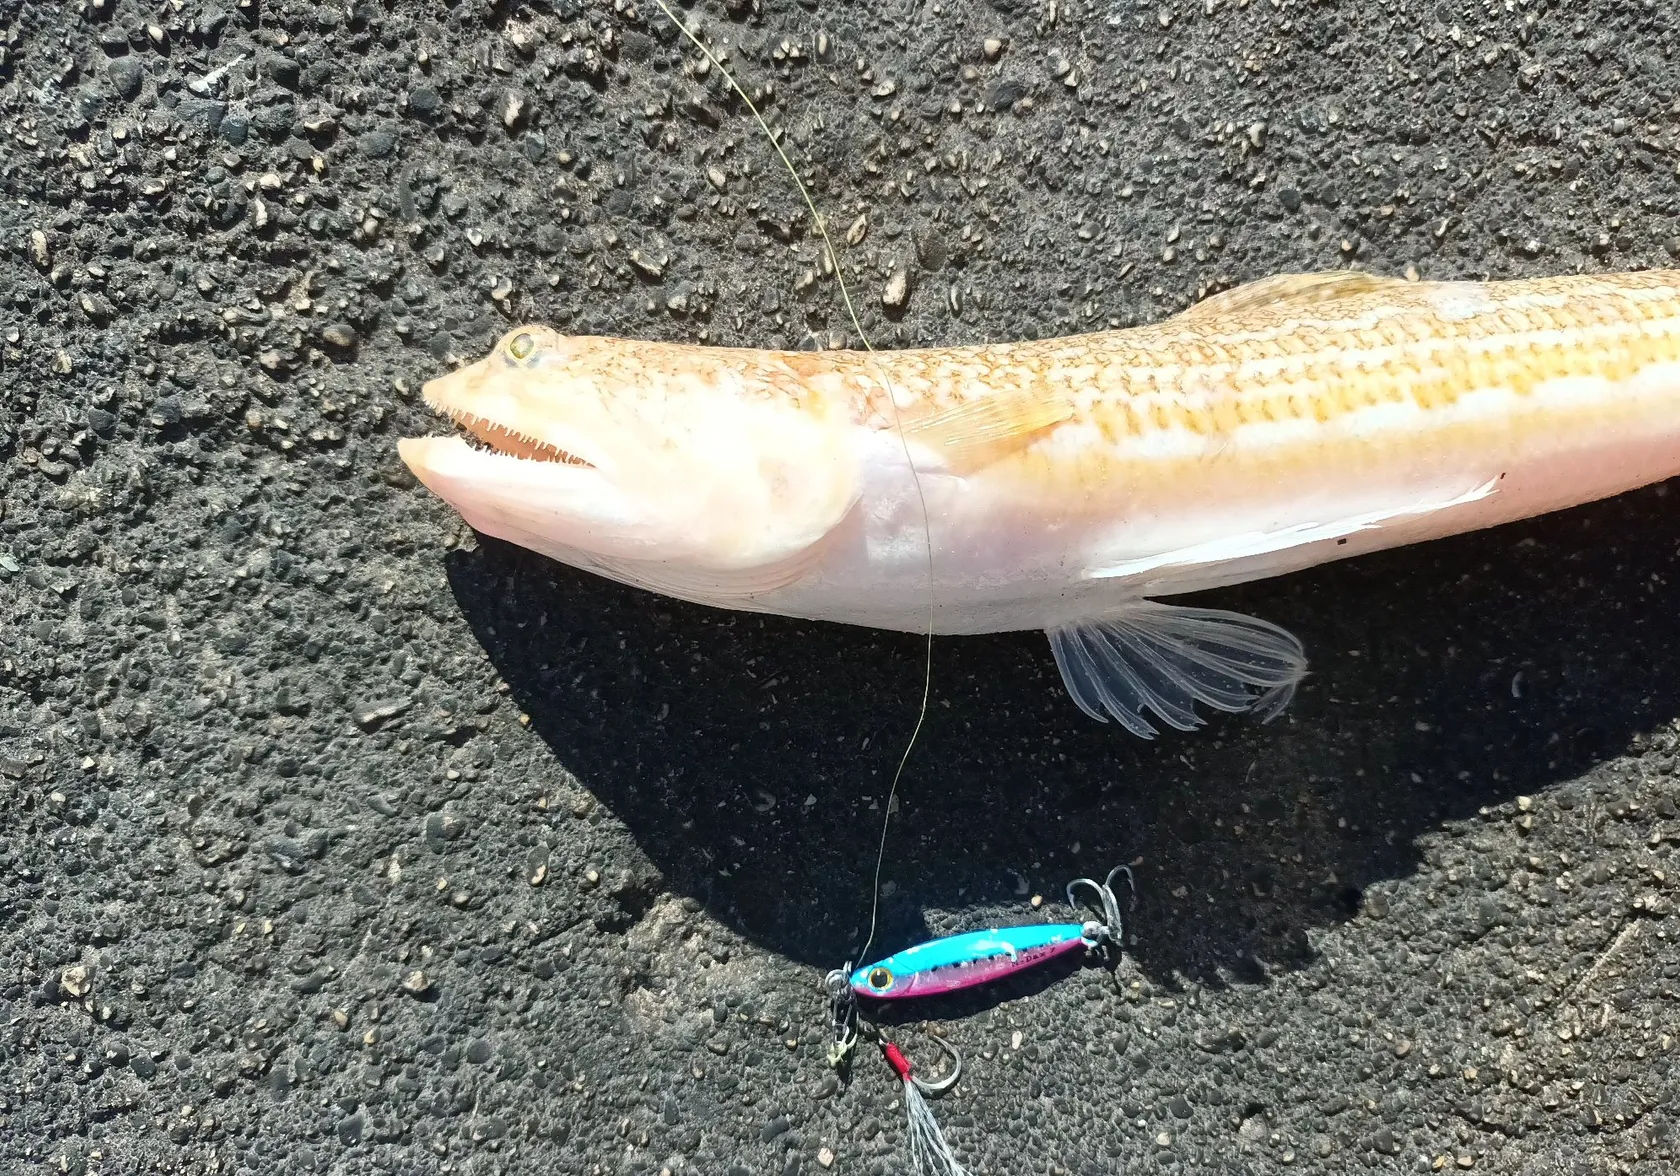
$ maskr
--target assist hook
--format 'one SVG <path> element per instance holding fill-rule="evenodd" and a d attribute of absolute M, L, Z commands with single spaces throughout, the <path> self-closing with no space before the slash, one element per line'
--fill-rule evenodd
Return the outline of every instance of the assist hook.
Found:
<path fill-rule="evenodd" d="M 853 966 L 849 962 L 844 968 L 831 971 L 824 976 L 823 987 L 831 1006 L 831 1032 L 827 1055 L 830 1066 L 838 1070 L 845 1062 L 860 1037 L 858 1004 L 848 981 Z M 949 1075 L 936 1081 L 926 1080 L 907 1068 L 906 1078 L 925 1094 L 935 1097 L 951 1089 L 961 1077 L 964 1061 L 959 1048 L 937 1035 L 927 1034 L 951 1061 L 953 1068 Z M 884 1050 L 893 1044 L 878 1027 L 872 1027 L 870 1032 Z"/>
<path fill-rule="evenodd" d="M 831 1032 L 827 1055 L 831 1068 L 840 1069 L 859 1037 L 857 1002 L 848 982 L 852 966 L 849 960 L 844 968 L 832 970 L 824 977 L 823 988 L 830 1002 L 831 1016 Z"/>

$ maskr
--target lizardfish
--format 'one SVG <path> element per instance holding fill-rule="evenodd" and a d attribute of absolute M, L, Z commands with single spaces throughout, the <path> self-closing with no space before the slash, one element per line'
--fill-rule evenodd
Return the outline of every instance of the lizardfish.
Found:
<path fill-rule="evenodd" d="M 1089 715 L 1153 736 L 1151 717 L 1181 730 L 1201 723 L 1194 705 L 1275 714 L 1307 667 L 1302 643 L 1277 625 L 1241 614 L 1162 603 L 1155 599 L 1275 576 L 1328 561 L 1486 527 L 1614 495 L 1680 473 L 1680 270 L 1498 282 L 1404 280 L 1343 271 L 1269 278 L 1214 295 L 1171 319 L 1135 328 L 1035 341 L 885 352 L 735 349 L 564 335 L 534 324 L 509 330 L 491 355 L 424 385 L 425 401 L 473 435 L 403 439 L 400 454 L 415 474 L 477 530 L 617 581 L 705 605 L 916 632 L 963 634 L 1043 628 L 1072 699 Z"/>

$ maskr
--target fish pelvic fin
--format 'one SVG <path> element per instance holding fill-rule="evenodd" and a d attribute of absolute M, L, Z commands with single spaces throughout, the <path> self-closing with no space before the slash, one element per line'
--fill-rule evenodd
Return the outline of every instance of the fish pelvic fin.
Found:
<path fill-rule="evenodd" d="M 1286 709 L 1308 667 L 1303 645 L 1292 633 L 1270 622 L 1233 612 L 1140 600 L 1096 618 L 1047 630 L 1055 659 L 1069 694 L 1083 712 L 1102 723 L 1112 718 L 1140 738 L 1151 739 L 1158 733 L 1150 718 L 1182 731 L 1194 730 L 1205 722 L 1193 705 L 1198 702 L 1227 713 L 1248 712 L 1267 722 Z"/>

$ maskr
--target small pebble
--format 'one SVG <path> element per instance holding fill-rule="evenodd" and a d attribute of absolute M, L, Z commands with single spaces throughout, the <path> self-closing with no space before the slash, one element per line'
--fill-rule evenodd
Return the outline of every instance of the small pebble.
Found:
<path fill-rule="evenodd" d="M 88 292 L 82 294 L 79 300 L 81 308 L 86 316 L 96 324 L 104 324 L 114 316 L 114 307 L 103 295 L 96 292 Z"/>
<path fill-rule="evenodd" d="M 376 702 L 365 705 L 356 709 L 356 724 L 370 731 L 388 720 L 403 715 L 412 705 L 412 700 L 404 698 Z M 253 428 L 260 427 L 260 418 L 253 424 L 248 417 L 247 423 Z"/>
<path fill-rule="evenodd" d="M 124 100 L 134 100 L 140 93 L 144 77 L 144 68 L 140 60 L 132 56 L 122 56 L 108 63 L 107 73 L 115 92 Z"/>
<path fill-rule="evenodd" d="M 427 86 L 419 86 L 410 91 L 407 96 L 407 108 L 410 113 L 421 118 L 431 118 L 442 108 L 442 101 L 436 90 Z"/>
<path fill-rule="evenodd" d="M 347 350 L 354 347 L 357 342 L 357 334 L 355 330 L 350 324 L 343 322 L 334 322 L 323 328 L 321 335 L 323 341 L 336 348 Z"/>
<path fill-rule="evenodd" d="M 446 811 L 429 814 L 425 821 L 425 834 L 428 839 L 435 842 L 451 842 L 460 838 L 466 830 L 466 821 L 455 813 Z"/>
<path fill-rule="evenodd" d="M 371 159 L 384 158 L 392 153 L 396 145 L 396 138 L 391 132 L 383 130 L 374 130 L 363 134 L 358 140 L 358 148 L 363 155 Z"/>
<path fill-rule="evenodd" d="M 909 293 L 909 276 L 906 268 L 899 266 L 891 273 L 881 294 L 882 305 L 890 310 L 902 310 L 907 304 Z"/>

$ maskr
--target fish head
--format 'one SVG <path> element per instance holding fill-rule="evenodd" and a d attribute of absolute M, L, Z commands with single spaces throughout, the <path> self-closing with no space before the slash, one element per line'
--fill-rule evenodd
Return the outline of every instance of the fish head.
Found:
<path fill-rule="evenodd" d="M 705 603 L 727 603 L 777 588 L 799 576 L 859 500 L 861 477 L 849 403 L 804 379 L 780 353 L 566 335 L 541 326 L 519 326 L 508 332 L 487 356 L 423 385 L 424 401 L 467 434 L 404 438 L 398 448 L 410 471 L 477 530 L 620 581 Z"/>

